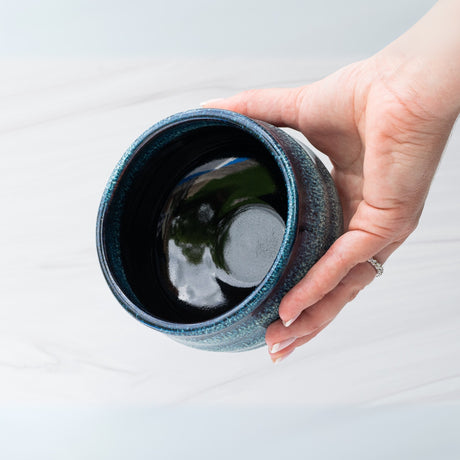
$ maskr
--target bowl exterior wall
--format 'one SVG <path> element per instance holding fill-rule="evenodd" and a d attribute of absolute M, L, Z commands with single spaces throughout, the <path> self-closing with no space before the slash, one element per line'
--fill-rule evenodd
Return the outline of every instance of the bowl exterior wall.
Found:
<path fill-rule="evenodd" d="M 107 208 L 112 199 L 116 189 L 116 183 L 128 166 L 130 158 L 135 155 L 137 146 L 141 145 L 146 135 L 152 135 L 152 129 L 143 134 L 128 150 L 117 167 L 105 191 L 100 207 L 96 232 L 99 259 L 106 279 L 116 298 L 128 312 L 147 325 L 169 335 L 174 340 L 188 346 L 209 351 L 232 352 L 245 351 L 261 347 L 265 344 L 265 333 L 268 326 L 279 318 L 278 309 L 283 296 L 304 277 L 309 270 L 340 235 L 343 230 L 342 212 L 339 199 L 332 178 L 323 164 L 308 147 L 295 140 L 284 131 L 261 121 L 251 120 L 241 115 L 226 111 L 217 111 L 210 109 L 198 109 L 173 116 L 174 123 L 193 117 L 210 115 L 214 119 L 220 115 L 224 122 L 240 123 L 243 129 L 249 130 L 253 129 L 255 137 L 260 137 L 261 133 L 275 145 L 278 157 L 282 155 L 290 211 L 294 222 L 286 233 L 289 244 L 282 247 L 275 263 L 279 267 L 283 267 L 282 271 L 271 270 L 254 294 L 250 296 L 236 313 L 224 318 L 190 327 L 169 327 L 162 322 L 144 313 L 126 297 L 122 287 L 118 285 L 107 263 L 107 251 L 117 251 L 117 248 L 105 247 L 106 218 Z M 164 129 L 166 120 L 162 122 L 161 128 Z"/>
<path fill-rule="evenodd" d="M 298 194 L 297 229 L 291 253 L 282 255 L 287 259 L 287 266 L 275 286 L 253 311 L 248 315 L 224 330 L 220 331 L 214 335 L 188 336 L 170 335 L 174 340 L 192 347 L 212 351 L 239 352 L 258 348 L 265 345 L 265 333 L 268 326 L 279 318 L 278 309 L 283 296 L 302 279 L 333 243 L 343 233 L 343 221 L 341 205 L 333 180 L 325 166 L 309 148 L 294 139 L 282 130 L 266 123 L 258 121 L 282 147 L 291 165 Z"/>

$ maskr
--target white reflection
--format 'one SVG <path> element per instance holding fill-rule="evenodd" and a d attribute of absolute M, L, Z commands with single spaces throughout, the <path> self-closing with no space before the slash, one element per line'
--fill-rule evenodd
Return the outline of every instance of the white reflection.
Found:
<path fill-rule="evenodd" d="M 215 278 L 215 265 L 212 259 L 210 251 L 208 247 L 205 248 L 201 262 L 197 264 L 190 264 L 180 248 L 175 243 L 171 238 L 168 245 L 169 262 L 168 264 L 169 276 L 172 283 L 177 289 L 179 299 L 192 305 L 199 307 L 217 307 L 222 304 L 225 300 L 220 287 Z"/>

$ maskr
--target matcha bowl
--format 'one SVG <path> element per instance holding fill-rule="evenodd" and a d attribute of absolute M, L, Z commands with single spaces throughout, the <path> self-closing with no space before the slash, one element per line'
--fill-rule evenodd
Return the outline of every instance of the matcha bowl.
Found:
<path fill-rule="evenodd" d="M 283 296 L 302 278 L 342 232 L 342 214 L 336 190 L 329 172 L 309 148 L 295 140 L 281 129 L 234 112 L 215 109 L 196 109 L 173 115 L 152 126 L 131 145 L 116 166 L 104 191 L 97 219 L 97 250 L 103 273 L 112 292 L 123 307 L 138 320 L 188 346 L 211 351 L 245 351 L 263 346 L 266 328 L 278 318 L 278 307 Z"/>

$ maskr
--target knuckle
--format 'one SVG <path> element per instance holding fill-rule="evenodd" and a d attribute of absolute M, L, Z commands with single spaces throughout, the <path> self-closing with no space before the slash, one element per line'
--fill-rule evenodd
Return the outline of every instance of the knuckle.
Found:
<path fill-rule="evenodd" d="M 406 202 L 398 202 L 394 201 L 390 202 L 387 200 L 386 204 L 391 208 L 381 209 L 372 206 L 372 212 L 366 217 L 366 221 L 362 222 L 362 226 L 366 232 L 377 236 L 391 242 L 410 235 L 414 231 L 418 224 L 418 219 L 414 219 L 411 215 Z"/>
<path fill-rule="evenodd" d="M 288 111 L 284 114 L 286 121 L 287 119 L 291 125 L 297 126 L 299 121 L 298 119 L 303 105 L 305 94 L 305 87 L 299 87 L 291 89 L 292 98 L 293 104 L 285 104 L 285 110 Z"/>
<path fill-rule="evenodd" d="M 339 247 L 337 247 L 332 250 L 332 257 L 333 261 L 332 262 L 334 267 L 340 267 L 346 271 L 347 273 L 352 267 L 352 263 L 348 255 L 345 250 Z"/>
<path fill-rule="evenodd" d="M 392 230 L 392 241 L 408 238 L 407 237 L 414 232 L 417 227 L 418 223 L 418 219 L 409 219 L 406 217 L 402 217 L 395 221 Z"/>
<path fill-rule="evenodd" d="M 307 334 L 311 333 L 317 330 L 327 323 L 333 319 L 331 312 L 324 308 L 322 309 L 317 309 L 314 313 L 310 315 L 306 315 L 305 321 L 303 325 L 303 329 L 307 332 Z"/>
<path fill-rule="evenodd" d="M 323 298 L 327 295 L 328 291 L 327 287 L 325 286 L 323 282 L 321 282 L 317 279 L 311 281 L 311 292 L 315 292 L 315 298 L 319 300 Z"/>
<path fill-rule="evenodd" d="M 242 92 L 240 94 L 243 99 L 250 99 L 254 97 L 258 96 L 258 95 L 260 91 L 261 90 L 253 88 L 255 89 L 249 89 Z"/>
<path fill-rule="evenodd" d="M 320 328 L 324 323 L 328 321 L 328 320 L 329 319 L 324 316 L 320 317 L 317 317 L 309 320 L 308 324 L 303 325 L 302 330 L 303 328 L 304 334 L 301 335 L 307 335 Z"/>
<path fill-rule="evenodd" d="M 350 302 L 354 300 L 356 298 L 360 291 L 360 289 L 352 289 L 348 296 L 348 300 L 346 301 Z"/>
<path fill-rule="evenodd" d="M 419 221 L 419 217 L 417 217 L 417 218 L 408 222 L 406 226 L 406 231 L 408 235 L 414 232 L 416 229 L 418 225 Z"/>
<path fill-rule="evenodd" d="M 252 103 L 257 97 L 259 95 L 260 91 L 259 89 L 250 89 L 242 92 L 238 94 L 237 99 L 237 105 L 239 110 L 243 112 L 247 112 L 250 110 Z"/>
<path fill-rule="evenodd" d="M 368 262 L 364 262 L 359 264 L 345 277 L 340 281 L 338 287 L 343 290 L 343 297 L 346 301 L 345 304 L 355 299 L 366 283 L 364 281 L 366 278 L 365 273 L 369 266 Z"/>

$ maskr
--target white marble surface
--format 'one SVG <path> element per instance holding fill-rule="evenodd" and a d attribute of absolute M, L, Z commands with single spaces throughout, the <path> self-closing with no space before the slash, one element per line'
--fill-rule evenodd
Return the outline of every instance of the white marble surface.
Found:
<path fill-rule="evenodd" d="M 321 335 L 275 367 L 264 348 L 245 353 L 227 354 L 205 352 L 185 347 L 134 320 L 119 306 L 105 283 L 99 267 L 95 247 L 95 221 L 99 201 L 108 176 L 127 146 L 146 128 L 167 115 L 198 106 L 200 101 L 254 87 L 296 85 L 315 80 L 350 61 L 240 60 L 48 61 L 2 61 L 0 76 L 0 202 L 1 206 L 0 249 L 0 407 L 5 415 L 17 408 L 81 407 L 146 407 L 181 408 L 187 405 L 219 407 L 286 407 L 312 409 L 347 407 L 375 410 L 381 407 L 438 405 L 458 409 L 460 401 L 460 125 L 455 127 L 429 195 L 419 228 L 387 263 L 385 273 L 356 298 Z M 460 427 L 460 410 L 449 421 Z M 460 445 L 451 439 L 453 449 L 460 453 Z"/>

